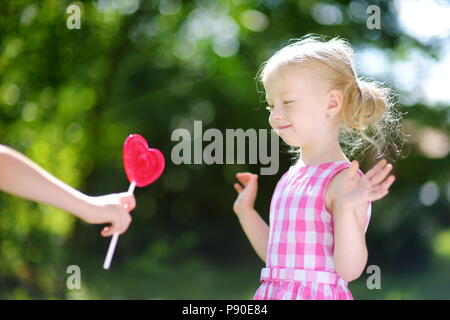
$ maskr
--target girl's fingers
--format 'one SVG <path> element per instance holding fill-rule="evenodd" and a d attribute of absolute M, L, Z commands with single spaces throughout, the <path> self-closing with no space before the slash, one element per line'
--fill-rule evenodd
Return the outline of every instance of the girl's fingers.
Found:
<path fill-rule="evenodd" d="M 124 206 L 125 210 L 130 211 L 131 211 L 129 203 L 124 201 L 123 203 L 121 200 L 122 205 Z"/>
<path fill-rule="evenodd" d="M 376 185 L 382 182 L 392 169 L 392 165 L 391 164 L 387 164 L 383 169 L 383 170 L 374 176 L 372 177 L 371 182 L 374 185 Z"/>
<path fill-rule="evenodd" d="M 111 227 L 106 227 L 102 230 L 101 234 L 103 237 L 107 237 L 113 234 L 112 229 L 111 231 Z"/>
<path fill-rule="evenodd" d="M 236 177 L 250 177 L 252 174 L 248 172 L 238 172 L 236 175 Z"/>
<path fill-rule="evenodd" d="M 386 165 L 387 161 L 383 159 L 382 160 L 378 162 L 375 166 L 366 173 L 365 176 L 370 179 L 375 175 Z"/>
<path fill-rule="evenodd" d="M 376 191 L 375 191 L 370 194 L 371 199 L 368 201 L 374 201 L 379 200 L 385 196 L 389 193 L 389 190 L 385 189 L 380 189 Z"/>
<path fill-rule="evenodd" d="M 120 234 L 123 234 L 129 227 L 131 223 L 132 219 L 131 215 L 127 212 L 125 212 L 121 221 L 121 227 L 119 231 Z"/>
<path fill-rule="evenodd" d="M 250 179 L 250 177 L 253 175 L 250 173 L 238 173 L 237 175 L 236 173 L 236 178 L 245 186 L 247 185 Z"/>
<path fill-rule="evenodd" d="M 395 180 L 395 176 L 391 175 L 381 184 L 379 185 L 384 189 L 388 189 L 392 184 Z"/>
<path fill-rule="evenodd" d="M 131 222 L 131 219 L 127 219 L 126 221 L 123 221 L 121 227 L 119 231 L 118 231 L 121 236 L 128 228 Z"/>
<path fill-rule="evenodd" d="M 134 195 L 132 195 L 129 197 L 130 203 L 131 208 L 130 211 L 134 209 L 135 209 L 136 205 L 136 201 Z"/>
<path fill-rule="evenodd" d="M 235 183 L 234 186 L 235 189 L 238 193 L 239 195 L 243 190 L 243 188 L 237 183 Z"/>
<path fill-rule="evenodd" d="M 252 174 L 246 173 L 240 173 L 242 174 L 237 174 L 236 177 L 239 181 L 241 183 L 242 183 L 245 187 L 250 179 L 251 175 Z"/>
<path fill-rule="evenodd" d="M 240 194 L 244 189 L 244 188 L 249 190 L 249 192 L 253 192 L 253 190 L 257 188 L 257 181 L 258 177 L 256 174 L 246 173 L 240 173 L 236 174 L 236 176 L 239 181 L 245 187 L 243 188 L 239 183 L 235 183 L 234 186 L 235 190 Z"/>
<path fill-rule="evenodd" d="M 356 161 L 352 161 L 351 165 L 351 169 L 348 174 L 348 178 L 350 179 L 354 179 L 352 178 L 355 177 L 356 174 L 359 166 L 359 163 Z"/>
<path fill-rule="evenodd" d="M 132 196 L 128 196 L 120 198 L 120 201 L 122 205 L 124 205 L 125 208 L 128 212 L 133 210 L 135 208 L 136 204 L 135 198 L 134 195 L 130 195 Z"/>
<path fill-rule="evenodd" d="M 248 192 L 251 194 L 257 190 L 257 180 L 258 176 L 256 175 L 252 175 L 247 186 Z"/>
<path fill-rule="evenodd" d="M 372 201 L 378 200 L 380 199 L 387 195 L 389 192 L 389 188 L 395 180 L 395 176 L 391 175 L 381 184 L 373 188 L 371 193 L 370 194 L 373 199 L 374 200 L 369 200 Z"/>

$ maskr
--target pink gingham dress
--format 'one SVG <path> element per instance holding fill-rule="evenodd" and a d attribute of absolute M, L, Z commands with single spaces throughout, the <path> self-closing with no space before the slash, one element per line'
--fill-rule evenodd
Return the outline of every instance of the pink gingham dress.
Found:
<path fill-rule="evenodd" d="M 254 300 L 267 299 L 284 299 L 295 300 L 314 299 L 353 300 L 352 295 L 348 288 L 346 283 L 336 272 L 333 260 L 334 242 L 333 217 L 326 209 L 324 201 L 326 187 L 332 177 L 342 170 L 350 167 L 351 163 L 347 161 L 336 161 L 317 165 L 301 166 L 301 163 L 291 167 L 282 177 L 275 188 L 270 207 L 270 230 L 266 266 L 261 273 L 261 284 L 254 296 Z M 370 219 L 371 211 L 371 201 L 367 213 L 366 231 Z M 359 176 L 363 176 L 362 172 L 358 169 Z"/>

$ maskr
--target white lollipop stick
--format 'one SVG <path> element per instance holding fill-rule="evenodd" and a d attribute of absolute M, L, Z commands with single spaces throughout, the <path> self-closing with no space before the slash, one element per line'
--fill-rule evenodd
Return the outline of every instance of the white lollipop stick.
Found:
<path fill-rule="evenodd" d="M 112 237 L 107 253 L 104 263 L 103 267 L 106 271 L 107 270 L 109 269 L 116 246 L 118 239 L 119 235 L 118 231 L 117 233 L 116 231 Z M 134 193 L 135 185 L 136 185 L 134 181 L 130 184 L 130 186 L 128 190 L 128 195 L 132 195 Z"/>

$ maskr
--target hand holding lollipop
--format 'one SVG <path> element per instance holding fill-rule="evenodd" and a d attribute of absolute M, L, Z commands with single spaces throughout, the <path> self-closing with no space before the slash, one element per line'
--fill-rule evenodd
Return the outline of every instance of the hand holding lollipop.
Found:
<path fill-rule="evenodd" d="M 163 155 L 159 150 L 153 148 L 149 149 L 147 142 L 141 135 L 135 134 L 130 134 L 125 141 L 123 148 L 123 156 L 124 166 L 127 177 L 130 182 L 130 186 L 128 190 L 128 194 L 133 194 L 135 186 L 144 187 L 152 183 L 160 177 L 164 169 L 165 163 Z M 109 268 L 117 242 L 119 234 L 116 232 L 112 237 L 103 268 L 107 270 Z"/>

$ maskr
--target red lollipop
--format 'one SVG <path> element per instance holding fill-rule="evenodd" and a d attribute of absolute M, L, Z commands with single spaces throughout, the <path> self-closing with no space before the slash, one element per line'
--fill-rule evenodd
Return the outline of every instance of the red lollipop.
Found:
<path fill-rule="evenodd" d="M 131 183 L 135 182 L 136 186 L 143 187 L 152 183 L 160 177 L 164 169 L 165 163 L 163 155 L 159 150 L 153 148 L 149 148 L 146 140 L 141 135 L 135 134 L 130 134 L 125 141 L 123 148 L 123 160 L 126 174 L 128 179 Z"/>
<path fill-rule="evenodd" d="M 135 186 L 144 187 L 152 183 L 160 177 L 165 167 L 165 161 L 162 153 L 158 150 L 153 148 L 149 148 L 146 140 L 140 134 L 130 134 L 124 142 L 123 151 L 123 158 L 124 166 L 127 177 L 130 182 L 130 186 L 128 190 L 128 194 L 133 194 Z M 119 234 L 116 232 L 112 237 L 103 268 L 105 269 L 109 269 L 110 265 L 117 242 Z"/>

